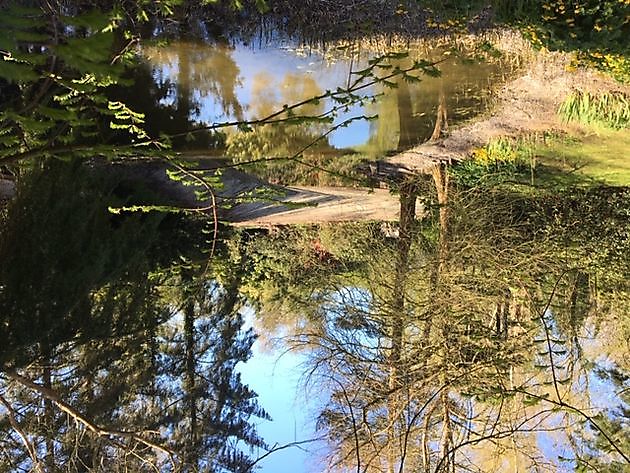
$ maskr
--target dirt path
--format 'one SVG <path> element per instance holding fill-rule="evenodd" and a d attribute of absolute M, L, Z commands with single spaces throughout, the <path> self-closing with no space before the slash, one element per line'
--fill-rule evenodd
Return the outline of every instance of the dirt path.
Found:
<path fill-rule="evenodd" d="M 341 187 L 316 187 L 294 186 L 286 187 L 271 185 L 252 175 L 230 167 L 222 167 L 230 164 L 224 159 L 218 159 L 213 157 L 189 155 L 186 159 L 196 162 L 199 169 L 207 170 L 211 174 L 221 167 L 221 176 L 222 188 L 216 190 L 215 196 L 219 205 L 218 216 L 222 221 L 238 226 L 258 227 L 262 226 L 374 220 L 375 221 L 398 221 L 400 206 L 399 197 L 384 189 L 365 189 Z M 205 208 L 212 205 L 211 201 L 199 201 L 195 196 L 195 186 L 184 186 L 179 182 L 171 180 L 166 173 L 167 163 L 154 161 L 141 163 L 121 163 L 109 172 L 115 172 L 131 186 L 141 184 L 159 192 L 169 205 L 185 208 Z"/>

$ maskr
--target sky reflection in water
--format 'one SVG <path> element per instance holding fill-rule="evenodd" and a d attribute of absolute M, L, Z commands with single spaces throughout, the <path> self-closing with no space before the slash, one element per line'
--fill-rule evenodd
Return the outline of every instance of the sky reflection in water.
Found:
<path fill-rule="evenodd" d="M 362 53 L 358 58 L 352 58 L 345 50 L 322 53 L 288 46 L 271 46 L 258 48 L 237 44 L 233 47 L 192 43 L 174 43 L 165 47 L 144 47 L 143 52 L 154 69 L 154 76 L 158 82 L 169 81 L 172 85 L 169 97 L 162 103 L 175 105 L 181 86 L 189 91 L 196 104 L 194 118 L 204 123 L 217 123 L 228 120 L 259 118 L 289 105 L 350 83 L 349 72 L 363 69 L 375 54 Z M 441 93 L 446 95 L 450 119 L 453 123 L 483 111 L 485 99 L 491 87 L 501 80 L 503 74 L 495 64 L 463 62 L 459 59 L 453 58 L 439 65 L 442 75 L 439 79 L 421 75 L 422 83 L 408 84 L 398 80 L 398 88 L 370 87 L 360 92 L 368 94 L 385 94 L 376 104 L 363 107 L 355 103 L 346 111 L 341 110 L 334 123 L 340 123 L 352 117 L 379 115 L 375 122 L 353 121 L 348 127 L 335 130 L 328 138 L 329 145 L 337 149 L 350 148 L 376 153 L 394 151 L 403 146 L 424 140 L 430 135 Z M 408 67 L 416 57 L 413 53 L 410 58 L 394 61 L 401 67 Z M 444 50 L 435 50 L 430 53 L 435 60 L 442 60 Z M 324 104 L 314 109 L 322 112 Z"/>

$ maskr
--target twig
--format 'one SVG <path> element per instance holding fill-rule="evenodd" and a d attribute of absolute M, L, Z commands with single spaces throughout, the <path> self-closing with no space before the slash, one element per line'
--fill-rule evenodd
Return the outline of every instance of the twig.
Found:
<path fill-rule="evenodd" d="M 620 447 L 615 442 L 595 420 L 584 411 L 574 406 L 568 404 L 563 401 L 556 401 L 543 396 L 534 394 L 522 389 L 514 389 L 510 392 L 517 392 L 537 399 L 541 401 L 545 401 L 554 405 L 573 411 L 581 416 L 589 422 L 595 429 L 601 433 L 608 442 L 621 456 L 630 465 L 630 456 L 622 451 Z"/>
<path fill-rule="evenodd" d="M 323 440 L 323 437 L 319 437 L 319 438 L 297 441 L 282 445 L 273 447 L 263 455 L 259 457 L 250 464 L 243 472 L 252 471 L 253 467 L 260 462 L 272 454 L 278 451 L 293 447 L 299 447 L 304 444 L 316 442 Z"/>
<path fill-rule="evenodd" d="M 0 395 L 0 403 L 2 403 L 6 409 L 10 424 L 20 437 L 26 448 L 30 456 L 37 471 L 44 473 L 41 463 L 37 457 L 37 453 L 35 448 L 28 438 L 28 437 L 17 421 L 15 411 L 8 401 L 4 397 Z"/>
<path fill-rule="evenodd" d="M 119 437 L 128 439 L 142 444 L 150 448 L 161 452 L 167 455 L 175 470 L 174 452 L 167 448 L 149 440 L 139 435 L 138 433 L 129 431 L 108 429 L 97 424 L 86 416 L 80 413 L 73 407 L 63 400 L 59 394 L 55 391 L 39 384 L 23 376 L 12 370 L 5 370 L 4 373 L 8 378 L 40 394 L 45 398 L 50 400 L 62 411 L 69 415 L 79 423 L 83 425 L 89 430 L 101 437 Z"/>
<path fill-rule="evenodd" d="M 560 282 L 568 272 L 565 270 L 557 279 L 547 302 L 543 310 L 538 314 L 544 329 L 546 340 L 552 375 L 554 388 L 559 403 L 563 403 L 559 390 L 556 372 L 554 362 L 552 348 L 551 338 L 549 333 L 549 329 L 544 318 L 550 306 Z"/>

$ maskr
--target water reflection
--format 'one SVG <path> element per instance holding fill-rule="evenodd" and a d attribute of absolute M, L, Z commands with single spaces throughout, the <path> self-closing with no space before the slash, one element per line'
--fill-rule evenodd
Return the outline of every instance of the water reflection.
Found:
<path fill-rule="evenodd" d="M 293 48 L 272 46 L 256 49 L 240 45 L 230 46 L 179 42 L 160 47 L 144 46 L 143 51 L 152 69 L 157 84 L 169 84 L 170 94 L 164 104 L 178 104 L 200 123 L 210 124 L 227 120 L 259 119 L 283 107 L 317 95 L 324 91 L 346 86 L 351 80 L 351 73 L 365 68 L 374 54 L 347 55 L 345 49 L 338 54 L 307 52 Z M 504 73 L 497 61 L 476 63 L 446 56 L 450 51 L 437 48 L 429 52 L 422 50 L 422 59 L 446 60 L 440 64 L 441 78 L 422 77 L 422 82 L 409 83 L 400 79 L 389 87 L 382 84 L 363 91 L 368 94 L 382 97 L 372 105 L 351 104 L 347 110 L 340 111 L 335 123 L 340 123 L 351 117 L 378 114 L 379 118 L 372 123 L 354 122 L 329 134 L 313 152 L 324 152 L 328 149 L 351 149 L 374 155 L 407 148 L 430 137 L 435 126 L 436 114 L 442 98 L 453 123 L 473 116 L 483 110 L 488 93 L 501 79 Z M 302 127 L 289 125 L 282 130 L 269 131 L 267 126 L 255 130 L 253 137 L 241 134 L 231 134 L 227 152 L 237 158 L 246 153 L 264 156 L 290 154 L 321 134 L 321 128 L 308 125 Z M 294 110 L 299 114 L 317 116 L 333 105 L 329 100 Z M 405 68 L 419 58 L 419 52 L 406 58 L 393 61 L 391 66 Z"/>
<path fill-rule="evenodd" d="M 575 471 L 621 471 L 628 463 L 628 283 L 627 204 L 621 204 L 628 189 L 596 188 L 552 196 L 526 197 L 495 189 L 448 195 L 448 210 L 417 221 L 412 218 L 416 189 L 410 187 L 401 199 L 403 217 L 396 240 L 385 238 L 377 225 L 366 225 L 273 235 L 267 242 L 253 241 L 249 251 L 269 255 L 268 267 L 279 268 L 272 280 L 261 278 L 257 283 L 263 325 L 271 318 L 294 334 L 285 340 L 289 347 L 308 353 L 310 382 L 330 393 L 330 402 L 319 414 L 319 427 L 329 442 L 328 468 L 332 471 Z M 578 214 L 590 222 L 588 229 L 571 225 Z M 282 244 L 288 253 L 285 259 L 271 248 Z M 589 215 L 596 208 L 597 223 Z M 285 242 L 294 237 L 294 246 Z"/>
<path fill-rule="evenodd" d="M 236 93 L 237 89 L 243 85 L 240 77 L 241 71 L 231 55 L 233 50 L 227 46 L 219 47 L 209 47 L 203 44 L 187 43 L 182 42 L 166 47 L 145 48 L 146 57 L 151 64 L 159 64 L 155 71 L 157 83 L 163 83 L 167 81 L 176 85 L 169 98 L 176 103 L 177 107 L 189 111 L 191 118 L 208 117 L 207 110 L 216 110 L 219 114 L 212 116 L 212 120 L 230 119 L 243 120 L 243 110 Z"/>
<path fill-rule="evenodd" d="M 623 471 L 628 463 L 629 369 L 628 188 L 599 187 L 522 193 L 509 186 L 463 189 L 446 181 L 446 167 L 401 187 L 401 220 L 395 229 L 373 223 L 264 230 L 223 231 L 212 258 L 205 252 L 207 224 L 194 218 L 154 212 L 112 215 L 107 208 L 162 200 L 142 184 L 97 164 L 50 163 L 21 181 L 18 199 L 11 204 L 0 235 L 0 299 L 2 330 L 0 399 L 3 416 L 0 461 L 7 471 L 251 471 L 276 441 L 260 437 L 254 425 L 269 418 L 253 390 L 243 382 L 238 366 L 250 358 L 255 335 L 242 327 L 244 304 L 257 310 L 256 329 L 263 334 L 287 333 L 280 350 L 300 350 L 307 382 L 324 406 L 315 412 L 319 435 L 327 441 L 326 464 L 330 471 L 572 471 L 576 470 Z"/>
<path fill-rule="evenodd" d="M 205 223 L 164 213 L 112 214 L 107 209 L 132 204 L 166 203 L 163 196 L 129 180 L 130 168 L 113 171 L 111 167 L 51 162 L 22 179 L 17 199 L 10 205 L 0 236 L 0 309 L 2 328 L 0 395 L 3 415 L 0 462 L 5 471 L 77 472 L 120 471 L 245 471 L 253 464 L 247 449 L 266 447 L 249 418 L 268 418 L 253 392 L 242 383 L 234 366 L 249 357 L 254 334 L 243 330 L 238 288 L 243 274 L 234 270 L 220 283 L 215 278 L 221 270 L 207 265 Z"/>

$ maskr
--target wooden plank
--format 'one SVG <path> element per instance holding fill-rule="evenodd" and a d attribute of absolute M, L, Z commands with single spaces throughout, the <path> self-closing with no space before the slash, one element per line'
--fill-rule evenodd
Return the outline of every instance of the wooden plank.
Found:
<path fill-rule="evenodd" d="M 337 187 L 288 187 L 284 196 L 278 198 L 274 201 L 245 203 L 237 205 L 222 214 L 225 220 L 237 226 L 251 227 L 273 225 L 304 224 L 315 224 L 333 222 L 366 221 L 395 221 L 399 220 L 400 205 L 399 198 L 388 191 L 383 189 L 376 189 L 372 191 L 365 189 Z"/>

